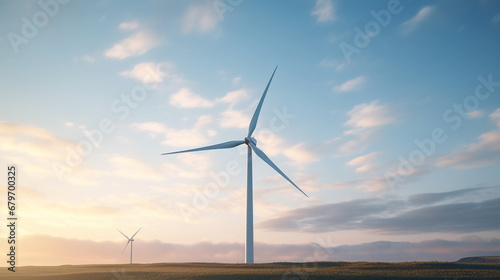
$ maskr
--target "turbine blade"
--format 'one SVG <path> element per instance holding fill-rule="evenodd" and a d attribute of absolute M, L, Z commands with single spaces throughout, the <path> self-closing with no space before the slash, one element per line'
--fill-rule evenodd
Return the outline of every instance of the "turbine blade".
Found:
<path fill-rule="evenodd" d="M 254 152 L 264 161 L 269 165 L 276 171 L 281 175 L 295 187 L 307 197 L 309 196 L 304 192 L 290 179 L 279 169 L 263 151 L 256 147 L 253 143 L 249 141 L 248 145 L 249 144 Z"/>
<path fill-rule="evenodd" d="M 136 234 L 142 229 L 142 228 L 143 227 L 139 228 L 135 234 L 130 238 L 133 239 Z"/>
<path fill-rule="evenodd" d="M 238 140 L 236 141 L 230 141 L 222 143 L 204 147 L 186 150 L 179 151 L 175 152 L 164 153 L 161 155 L 166 155 L 182 153 L 199 151 L 208 150 L 223 149 L 232 148 L 240 145 L 245 143 L 246 142 L 242 140 Z"/>
<path fill-rule="evenodd" d="M 117 229 L 122 235 L 128 239 L 129 239 L 128 236 L 127 236 L 122 232 L 118 229 Z"/>
<path fill-rule="evenodd" d="M 252 118 L 249 127 L 248 136 L 246 137 L 251 137 L 256 127 L 260 112 L 266 95 L 271 82 L 276 71 L 278 66 L 277 65 L 265 89 Z"/>
<path fill-rule="evenodd" d="M 125 250 L 130 242 L 130 239 L 129 239 L 126 245 L 122 251 L 121 254 L 122 255 Z"/>

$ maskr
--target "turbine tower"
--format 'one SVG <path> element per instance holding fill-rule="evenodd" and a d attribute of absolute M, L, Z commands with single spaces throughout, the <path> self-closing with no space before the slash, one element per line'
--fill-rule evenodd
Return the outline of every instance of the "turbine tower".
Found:
<path fill-rule="evenodd" d="M 132 264 L 132 259 L 133 247 L 133 243 L 135 235 L 139 232 L 142 227 L 140 228 L 139 228 L 135 234 L 130 238 L 127 236 L 122 232 L 118 229 L 117 229 L 128 241 L 121 254 L 123 254 L 123 253 L 127 247 L 130 242 L 131 247 L 130 252 L 130 264 Z"/>
<path fill-rule="evenodd" d="M 257 147 L 257 141 L 252 135 L 256 127 L 259 116 L 263 103 L 272 80 L 277 69 L 277 65 L 265 89 L 251 120 L 247 136 L 242 140 L 230 141 L 214 145 L 198 148 L 174 152 L 164 153 L 161 155 L 166 155 L 190 152 L 209 150 L 224 149 L 233 148 L 243 144 L 247 144 L 247 150 L 248 154 L 247 159 L 247 202 L 246 225 L 245 263 L 254 263 L 254 260 L 253 211 L 253 193 L 252 170 L 252 151 L 265 162 L 281 175 L 304 195 L 308 197 L 299 187 L 278 168 L 264 152 Z"/>

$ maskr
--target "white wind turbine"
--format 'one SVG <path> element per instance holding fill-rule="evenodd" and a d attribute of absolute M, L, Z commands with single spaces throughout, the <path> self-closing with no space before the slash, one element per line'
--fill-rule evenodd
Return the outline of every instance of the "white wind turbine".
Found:
<path fill-rule="evenodd" d="M 247 195 L 246 230 L 245 261 L 247 263 L 254 263 L 254 249 L 253 226 L 253 198 L 252 165 L 252 151 L 277 172 L 307 197 L 305 193 L 290 179 L 275 165 L 263 151 L 256 147 L 257 143 L 256 139 L 252 135 L 256 127 L 261 108 L 270 85 L 277 68 L 277 65 L 265 89 L 250 123 L 247 136 L 242 140 L 230 141 L 214 145 L 198 148 L 168 153 L 164 153 L 161 155 L 165 155 L 190 152 L 208 150 L 233 148 L 240 145 L 244 144 L 248 145 L 247 150 L 248 154 L 247 159 Z"/>
<path fill-rule="evenodd" d="M 123 253 L 127 247 L 130 242 L 131 247 L 130 252 L 130 264 L 132 264 L 132 259 L 133 247 L 133 243 L 135 235 L 139 232 L 141 228 L 139 228 L 135 234 L 130 238 L 127 236 L 122 232 L 118 229 L 117 229 L 128 241 L 121 254 L 123 254 Z"/>

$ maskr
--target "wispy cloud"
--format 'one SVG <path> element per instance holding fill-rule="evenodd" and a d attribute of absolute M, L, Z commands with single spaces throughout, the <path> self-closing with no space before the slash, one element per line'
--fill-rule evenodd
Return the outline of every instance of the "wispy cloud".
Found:
<path fill-rule="evenodd" d="M 376 172 L 364 177 L 357 176 L 353 179 L 338 182 L 323 184 L 317 184 L 310 186 L 312 190 L 316 191 L 320 190 L 339 189 L 358 189 L 367 192 L 372 193 L 370 194 L 372 197 L 375 193 L 384 192 L 390 189 L 384 177 L 380 174 Z M 360 168 L 368 168 L 373 164 L 366 164 Z M 377 169 L 380 166 L 376 166 Z M 365 172 L 371 172 L 371 170 Z M 365 173 L 363 172 L 357 172 L 360 173 Z M 372 170 L 375 171 L 375 169 Z"/>
<path fill-rule="evenodd" d="M 379 152 L 372 152 L 372 153 L 362 156 L 357 157 L 347 162 L 347 165 L 352 166 L 364 165 L 370 163 L 379 157 L 381 153 Z"/>
<path fill-rule="evenodd" d="M 355 187 L 358 189 L 364 190 L 364 191 L 373 193 L 384 192 L 388 191 L 390 188 L 386 180 L 383 176 L 379 175 L 375 175 L 370 177 L 365 178 L 362 183 Z M 357 173 L 361 173 L 363 172 L 359 172 Z"/>
<path fill-rule="evenodd" d="M 159 45 L 159 40 L 156 34 L 144 31 L 140 31 L 117 43 L 112 47 L 105 51 L 105 56 L 110 58 L 123 59 L 128 57 L 137 56 L 144 54 L 151 49 Z"/>
<path fill-rule="evenodd" d="M 88 55 L 86 55 L 82 57 L 82 60 L 88 63 L 94 63 L 96 59 L 95 58 Z"/>
<path fill-rule="evenodd" d="M 337 60 L 326 58 L 319 63 L 320 66 L 330 68 L 335 68 L 336 71 L 341 71 L 347 65 L 343 62 L 340 62 Z"/>
<path fill-rule="evenodd" d="M 407 21 L 403 23 L 400 27 L 400 33 L 405 35 L 410 33 L 417 29 L 419 25 L 420 25 L 434 12 L 435 8 L 434 6 L 426 6 L 419 10 L 419 12 L 414 17 Z"/>
<path fill-rule="evenodd" d="M 73 62 L 78 62 L 82 61 L 90 64 L 94 63 L 96 61 L 95 57 L 93 57 L 89 55 L 84 55 L 84 56 L 76 58 L 73 59 Z"/>
<path fill-rule="evenodd" d="M 247 128 L 249 123 L 250 123 L 250 116 L 243 113 L 243 112 L 235 110 L 230 109 L 220 113 L 220 117 L 221 116 L 218 120 L 219 125 L 224 128 Z"/>
<path fill-rule="evenodd" d="M 165 138 L 162 142 L 163 145 L 175 147 L 195 147 L 201 145 L 206 144 L 208 138 L 216 135 L 216 132 L 208 127 L 212 122 L 212 117 L 208 115 L 205 115 L 198 118 L 192 128 L 176 129 L 169 127 L 157 122 L 135 123 L 131 125 L 131 127 L 140 131 L 149 132 L 152 137 L 162 136 Z"/>
<path fill-rule="evenodd" d="M 165 179 L 165 178 L 161 171 L 154 167 L 149 165 L 146 163 L 137 159 L 131 157 L 119 155 L 113 155 L 108 158 L 111 168 L 111 173 L 115 176 L 120 178 L 124 178 L 140 180 L 155 181 L 161 181 Z"/>
<path fill-rule="evenodd" d="M 37 160 L 55 160 L 64 159 L 65 152 L 64 147 L 74 144 L 73 142 L 62 139 L 56 136 L 47 130 L 36 126 L 7 122 L 0 122 L 0 150 L 4 153 L 12 153 L 25 155 Z"/>
<path fill-rule="evenodd" d="M 241 77 L 237 76 L 239 77 L 234 77 L 232 80 L 232 84 L 236 86 L 239 85 L 240 81 L 241 81 Z"/>
<path fill-rule="evenodd" d="M 135 128 L 139 130 L 150 132 L 156 134 L 162 133 L 166 131 L 166 128 L 164 124 L 156 122 L 148 122 L 146 123 L 135 123 L 130 126 L 133 128 Z"/>
<path fill-rule="evenodd" d="M 184 108 L 209 108 L 219 103 L 225 103 L 230 105 L 229 113 L 224 113 L 221 115 L 235 115 L 234 111 L 231 108 L 236 104 L 244 100 L 249 98 L 249 96 L 246 89 L 242 89 L 234 91 L 228 92 L 225 96 L 211 100 L 206 99 L 201 96 L 194 93 L 188 88 L 184 87 L 170 97 L 169 103 L 175 107 Z"/>
<path fill-rule="evenodd" d="M 312 15 L 316 17 L 316 21 L 320 23 L 333 22 L 335 19 L 335 14 L 334 5 L 332 1 L 330 0 L 317 0 L 314 9 L 311 13 Z"/>
<path fill-rule="evenodd" d="M 202 145 L 207 143 L 209 138 L 216 135 L 216 131 L 206 127 L 212 123 L 212 117 L 207 115 L 199 117 L 193 127 L 189 129 L 181 129 L 179 130 L 171 128 L 167 128 L 165 132 L 165 140 L 161 143 L 168 146 L 177 147 L 194 147 Z"/>
<path fill-rule="evenodd" d="M 357 77 L 347 81 L 340 85 L 334 87 L 334 90 L 342 92 L 352 91 L 358 89 L 365 83 L 366 79 L 366 77 L 364 76 L 359 76 Z"/>
<path fill-rule="evenodd" d="M 242 89 L 238 90 L 229 92 L 223 97 L 215 101 L 220 102 L 228 103 L 232 106 L 240 102 L 249 98 L 249 96 L 248 91 L 244 89 Z"/>
<path fill-rule="evenodd" d="M 344 136 L 340 140 L 347 138 L 355 138 L 350 140 L 349 140 L 340 145 L 339 150 L 343 153 L 349 154 L 363 152 L 372 142 L 376 135 L 374 129 L 352 129 L 343 132 Z"/>
<path fill-rule="evenodd" d="M 438 159 L 436 163 L 437 167 L 450 167 L 462 169 L 474 168 L 481 166 L 486 166 L 498 163 L 500 160 L 500 108 L 490 115 L 490 119 L 497 124 L 497 129 L 481 134 L 478 138 L 477 142 L 469 144 L 464 147 Z"/>
<path fill-rule="evenodd" d="M 119 72 L 119 75 L 126 77 L 132 78 L 140 81 L 144 83 L 160 83 L 167 79 L 170 81 L 168 82 L 178 83 L 182 81 L 182 78 L 178 75 L 171 72 L 174 67 L 171 63 L 168 63 L 143 62 L 134 66 L 132 70 Z"/>
<path fill-rule="evenodd" d="M 8 122 L 0 122 L 0 160 L 4 160 L 7 162 L 15 162 L 30 171 L 30 179 L 35 181 L 41 178 L 44 180 L 51 179 L 58 179 L 55 170 L 55 166 L 59 169 L 69 170 L 64 175 L 64 181 L 75 185 L 95 185 L 100 178 L 101 172 L 88 167 L 85 163 L 80 164 L 75 167 L 74 162 L 79 158 L 75 158 L 73 153 L 77 154 L 77 142 L 64 139 L 43 128 L 35 126 Z M 65 127 L 72 127 L 68 121 Z M 84 134 L 88 132 L 86 129 L 81 129 Z"/>
<path fill-rule="evenodd" d="M 471 111 L 467 113 L 467 117 L 471 119 L 475 119 L 480 118 L 484 115 L 484 111 L 480 110 L 473 110 L 475 111 Z"/>
<path fill-rule="evenodd" d="M 353 127 L 343 132 L 344 136 L 340 140 L 346 138 L 348 139 L 353 137 L 355 138 L 342 143 L 339 148 L 340 152 L 349 154 L 363 152 L 373 141 L 377 134 L 377 130 L 378 128 L 391 123 L 397 119 L 392 108 L 388 105 L 380 105 L 378 99 L 369 103 L 365 103 L 354 106 L 353 109 L 347 112 L 349 119 L 344 125 Z"/>
<path fill-rule="evenodd" d="M 439 167 L 450 167 L 462 169 L 476 168 L 476 167 L 492 165 L 498 163 L 499 159 L 500 146 L 500 132 L 496 131 L 492 131 L 481 135 L 478 142 L 468 145 L 466 149 L 453 152 L 449 155 L 439 158 L 436 165 Z"/>
<path fill-rule="evenodd" d="M 207 170 L 211 167 L 212 163 L 212 161 L 210 157 L 206 155 L 202 154 L 188 153 L 184 154 L 179 154 L 177 157 L 179 160 L 191 169 L 193 169 L 196 171 L 203 171 Z"/>
<path fill-rule="evenodd" d="M 257 132 L 256 139 L 263 139 L 263 141 L 259 142 L 260 148 L 270 157 L 274 157 L 279 155 L 283 155 L 289 159 L 291 164 L 296 166 L 301 167 L 312 162 L 319 160 L 320 156 L 304 143 L 292 144 L 277 136 L 278 135 L 268 136 L 266 131 L 260 130 L 262 131 Z M 275 162 L 278 166 L 280 165 Z M 275 160 L 271 158 L 273 161 Z"/>
<path fill-rule="evenodd" d="M 169 102 L 173 106 L 181 108 L 206 108 L 213 107 L 214 103 L 205 99 L 202 97 L 193 93 L 188 87 L 184 87 L 170 97 Z"/>
<path fill-rule="evenodd" d="M 139 23 L 136 21 L 132 21 L 128 22 L 123 22 L 119 25 L 119 29 L 126 30 L 134 30 L 138 28 L 139 27 Z"/>
<path fill-rule="evenodd" d="M 380 167 L 380 164 L 372 163 L 368 164 L 366 164 L 361 166 L 357 168 L 356 168 L 355 172 L 360 173 L 364 173 L 371 172 L 375 170 L 379 167 Z"/>
<path fill-rule="evenodd" d="M 352 110 L 347 113 L 351 118 L 344 124 L 346 125 L 358 128 L 368 128 L 382 126 L 394 122 L 396 119 L 394 114 L 392 108 L 387 105 L 380 105 L 378 99 L 369 103 L 365 103 L 358 105 L 354 106 Z"/>
<path fill-rule="evenodd" d="M 308 149 L 306 147 L 304 143 L 301 143 L 288 148 L 284 151 L 284 155 L 286 156 L 290 159 L 297 165 L 302 165 L 311 163 L 319 160 L 319 156 Z"/>
<path fill-rule="evenodd" d="M 185 33 L 197 32 L 200 33 L 206 33 L 213 30 L 217 25 L 219 19 L 215 11 L 211 5 L 201 4 L 195 4 L 188 7 L 182 19 L 181 24 L 182 31 Z"/>
<path fill-rule="evenodd" d="M 494 111 L 494 112 L 490 114 L 490 117 L 492 121 L 496 122 L 496 126 L 500 129 L 500 108 L 499 108 Z"/>
<path fill-rule="evenodd" d="M 379 152 L 372 152 L 372 153 L 362 156 L 355 158 L 346 163 L 349 166 L 358 166 L 355 171 L 358 173 L 364 173 L 373 171 L 381 165 L 373 162 L 382 154 Z"/>

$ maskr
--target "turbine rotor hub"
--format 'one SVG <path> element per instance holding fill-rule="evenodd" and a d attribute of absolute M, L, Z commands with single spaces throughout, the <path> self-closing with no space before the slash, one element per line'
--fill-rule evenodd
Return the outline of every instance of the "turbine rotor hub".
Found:
<path fill-rule="evenodd" d="M 245 137 L 244 140 L 247 145 L 250 143 L 248 142 L 252 142 L 256 147 L 257 143 L 257 140 L 253 137 Z"/>

